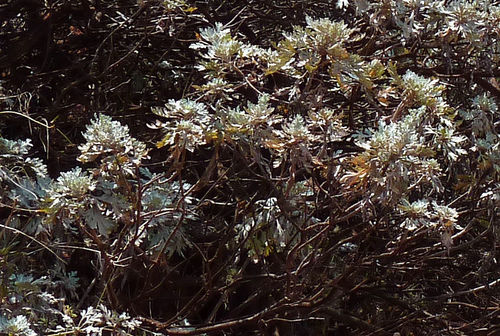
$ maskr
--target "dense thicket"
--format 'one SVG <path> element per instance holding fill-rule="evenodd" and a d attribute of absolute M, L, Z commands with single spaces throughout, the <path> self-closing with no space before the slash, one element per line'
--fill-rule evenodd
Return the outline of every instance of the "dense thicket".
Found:
<path fill-rule="evenodd" d="M 6 0 L 0 7 L 0 280 L 0 333 L 11 335 L 249 335 L 262 334 L 285 335 L 494 335 L 500 332 L 499 257 L 500 237 L 498 218 L 500 155 L 499 149 L 500 5 L 498 1 L 365 0 L 313 1 L 198 1 Z"/>

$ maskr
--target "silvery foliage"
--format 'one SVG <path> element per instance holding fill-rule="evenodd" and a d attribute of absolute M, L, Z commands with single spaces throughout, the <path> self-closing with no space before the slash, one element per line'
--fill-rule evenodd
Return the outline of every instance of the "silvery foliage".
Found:
<path fill-rule="evenodd" d="M 275 248 L 280 249 L 284 247 L 290 238 L 291 228 L 291 224 L 287 219 L 283 217 L 277 203 L 277 199 L 273 197 L 265 200 L 260 200 L 255 202 L 256 211 L 254 215 L 249 216 L 240 224 L 235 227 L 239 234 L 239 239 L 246 242 L 244 246 L 248 249 L 248 253 L 257 263 L 259 256 L 267 256 Z M 276 239 L 278 246 L 271 246 Z"/>
<path fill-rule="evenodd" d="M 77 159 L 83 163 L 100 161 L 101 164 L 99 173 L 105 175 L 122 173 L 126 175 L 135 176 L 136 169 L 143 159 L 146 159 L 148 151 L 145 144 L 130 136 L 128 126 L 122 125 L 118 122 L 103 114 L 99 114 L 91 121 L 83 135 L 86 143 L 78 147 L 82 154 Z"/>
<path fill-rule="evenodd" d="M 310 76 L 326 66 L 331 77 L 336 79 L 340 90 L 346 93 L 349 91 L 346 85 L 353 84 L 361 84 L 364 90 L 370 93 L 374 86 L 373 80 L 378 78 L 384 73 L 384 67 L 378 60 L 374 60 L 369 63 L 365 61 L 358 55 L 348 52 L 345 46 L 346 42 L 357 40 L 353 29 L 349 28 L 343 21 L 336 22 L 326 18 L 314 19 L 306 16 L 306 27 L 295 26 L 292 32 L 283 34 L 283 39 L 277 44 L 277 51 L 270 60 L 267 74 L 279 71 L 299 80 L 303 80 L 304 76 Z M 297 86 L 289 89 L 288 98 L 293 101 L 301 98 L 300 90 Z"/>
<path fill-rule="evenodd" d="M 198 67 L 206 76 L 208 83 L 195 87 L 202 95 L 196 100 L 182 98 L 177 101 L 171 100 L 163 107 L 153 107 L 152 112 L 168 121 L 159 121 L 150 127 L 163 129 L 165 136 L 158 146 L 170 145 L 172 149 L 181 147 L 190 151 L 213 140 L 229 139 L 246 141 L 281 152 L 301 140 L 321 142 L 324 138 L 323 134 L 316 138 L 318 131 L 329 133 L 327 137 L 336 137 L 335 132 L 340 133 L 341 128 L 338 122 L 331 122 L 323 117 L 335 117 L 324 111 L 312 111 L 310 117 L 292 116 L 287 124 L 283 126 L 283 131 L 275 126 L 283 120 L 270 104 L 270 94 L 260 93 L 257 102 L 246 102 L 246 106 L 230 104 L 226 106 L 224 102 L 234 102 L 239 95 L 231 88 L 237 84 L 227 83 L 226 76 L 229 72 L 249 85 L 262 85 L 265 76 L 277 71 L 302 79 L 305 73 L 315 71 L 322 57 L 326 57 L 332 73 L 342 81 L 349 82 L 356 78 L 369 88 L 373 86 L 365 71 L 382 68 L 380 64 L 376 63 L 365 64 L 359 57 L 350 55 L 343 46 L 353 31 L 342 22 L 335 22 L 328 19 L 313 19 L 308 16 L 306 28 L 296 26 L 292 33 L 285 33 L 282 41 L 277 45 L 276 50 L 264 49 L 238 40 L 232 36 L 230 29 L 217 22 L 214 27 L 200 29 L 198 41 L 190 47 L 200 51 L 201 60 Z M 298 98 L 298 92 L 290 87 L 289 94 L 290 99 Z M 256 70 L 245 74 L 242 70 L 245 65 Z M 212 101 L 215 105 L 202 103 L 200 99 Z M 380 71 L 370 71 L 375 77 L 380 75 Z"/>
<path fill-rule="evenodd" d="M 146 241 L 146 253 L 151 254 L 162 251 L 170 255 L 177 253 L 183 256 L 183 251 L 191 245 L 188 234 L 185 228 L 187 224 L 198 220 L 198 216 L 194 209 L 196 199 L 187 194 L 192 185 L 185 183 L 181 185 L 177 182 L 168 183 L 159 179 L 152 186 L 145 191 L 142 201 L 143 205 L 143 221 L 139 228 L 140 234 L 136 244 L 140 244 Z"/>
<path fill-rule="evenodd" d="M 202 61 L 199 62 L 198 69 L 204 72 L 208 81 L 205 85 L 195 86 L 202 94 L 201 98 L 210 99 L 215 102 L 215 96 L 224 98 L 214 106 L 190 99 L 171 100 L 163 107 L 153 107 L 152 112 L 168 121 L 159 121 L 151 128 L 162 128 L 165 136 L 158 146 L 170 145 L 172 149 L 177 148 L 184 148 L 192 152 L 197 146 L 225 137 L 236 139 L 252 137 L 254 139 L 261 139 L 265 132 L 270 132 L 264 125 L 271 125 L 275 118 L 270 116 L 273 110 L 269 105 L 269 95 L 261 94 L 257 104 L 248 101 L 247 107 L 237 106 L 233 108 L 221 104 L 225 101 L 231 101 L 239 96 L 234 93 L 233 84 L 226 81 L 225 74 L 232 73 L 245 76 L 238 68 L 246 64 L 253 64 L 257 65 L 263 62 L 270 51 L 241 42 L 232 37 L 229 29 L 217 22 L 214 27 L 201 29 L 199 36 L 199 42 L 192 44 L 191 48 L 201 51 Z M 254 132 L 256 136 L 252 136 Z"/>
<path fill-rule="evenodd" d="M 163 107 L 156 107 L 152 108 L 153 113 L 168 120 L 165 122 L 158 121 L 155 125 L 150 125 L 151 128 L 158 128 L 163 129 L 165 135 L 161 142 L 157 144 L 158 148 L 167 145 L 174 147 L 179 146 L 192 152 L 196 147 L 205 143 L 205 135 L 210 131 L 213 122 L 213 118 L 208 112 L 206 106 L 202 103 L 187 99 L 182 99 L 177 101 L 171 100 Z"/>
<path fill-rule="evenodd" d="M 47 173 L 46 167 L 40 159 L 26 157 L 33 145 L 32 144 L 30 139 L 22 140 L 10 140 L 0 137 L 0 156 L 2 167 L 0 178 L 4 181 L 6 173 L 5 169 L 10 169 L 8 173 L 15 175 L 31 173 L 33 176 L 44 177 Z"/>
<path fill-rule="evenodd" d="M 297 242 L 300 238 L 299 227 L 305 228 L 310 225 L 318 221 L 318 219 L 308 216 L 309 211 L 311 211 L 311 205 L 306 199 L 314 194 L 313 190 L 308 181 L 299 181 L 294 184 L 289 193 L 288 204 L 289 207 L 295 209 L 289 213 L 284 213 L 278 202 L 277 198 L 273 197 L 256 201 L 253 212 L 247 215 L 235 228 L 238 234 L 237 239 L 238 242 L 244 242 L 244 247 L 248 250 L 248 254 L 254 262 L 258 262 L 260 257 L 267 256 L 271 253 L 282 251 L 293 242 Z"/>
<path fill-rule="evenodd" d="M 97 230 L 102 236 L 108 236 L 115 226 L 117 220 L 130 206 L 125 195 L 121 194 L 117 176 L 134 176 L 138 166 L 147 155 L 147 151 L 144 144 L 129 136 L 127 127 L 113 120 L 109 117 L 101 114 L 94 118 L 83 135 L 87 142 L 79 147 L 81 154 L 78 159 L 83 162 L 90 162 L 95 161 L 101 165 L 92 172 L 84 171 L 80 166 L 62 173 L 52 185 L 48 191 L 46 201 L 49 222 L 61 221 L 66 228 L 75 230 L 78 223 L 82 220 L 91 228 Z"/>
<path fill-rule="evenodd" d="M 358 184 L 363 185 L 368 182 L 370 186 L 363 187 L 372 191 L 369 197 L 386 204 L 395 204 L 399 202 L 402 196 L 406 194 L 413 184 L 420 184 L 424 182 L 429 182 L 437 193 L 443 189 L 440 181 L 441 169 L 440 164 L 432 157 L 434 153 L 430 147 L 424 143 L 424 135 L 419 131 L 425 112 L 425 107 L 420 108 L 408 111 L 408 115 L 400 121 L 388 124 L 381 121 L 378 128 L 369 140 L 358 144 L 366 151 L 352 160 L 356 165 L 356 171 L 346 174 L 342 181 L 348 184 Z"/>
<path fill-rule="evenodd" d="M 33 158 L 29 156 L 29 152 L 32 147 L 31 139 L 13 141 L 0 137 L 0 191 L 1 195 L 0 200 L 2 203 L 10 205 L 15 204 L 19 208 L 27 210 L 37 210 L 46 192 L 46 189 L 50 183 L 50 179 L 47 174 L 47 166 L 38 158 Z M 44 230 L 41 221 L 41 217 L 35 212 L 25 221 L 23 221 L 23 230 L 29 234 L 37 234 Z M 21 222 L 18 216 L 14 216 L 10 222 L 13 227 L 21 228 Z M 15 223 L 19 223 L 16 227 Z"/>
<path fill-rule="evenodd" d="M 420 105 L 424 105 L 432 109 L 437 113 L 444 113 L 447 106 L 442 97 L 442 94 L 445 88 L 440 84 L 438 79 L 432 79 L 420 76 L 411 71 L 407 71 L 401 79 L 395 77 L 395 82 L 404 90 L 403 95 L 409 103 L 416 103 Z"/>
<path fill-rule="evenodd" d="M 244 102 L 234 105 L 239 100 L 232 87 L 238 85 L 227 82 L 228 74 L 240 79 L 250 87 L 256 86 L 261 87 L 266 76 L 279 72 L 301 81 L 313 74 L 321 67 L 325 67 L 348 95 L 347 84 L 360 82 L 367 91 L 374 89 L 373 80 L 380 77 L 385 69 L 379 61 L 365 62 L 361 57 L 349 53 L 344 45 L 351 37 L 354 31 L 342 22 L 335 22 L 327 18 L 315 19 L 307 16 L 306 27 L 295 26 L 291 33 L 283 33 L 283 39 L 276 45 L 275 50 L 265 49 L 239 41 L 231 35 L 229 28 L 219 23 L 213 27 L 201 29 L 197 42 L 190 47 L 200 51 L 201 60 L 198 67 L 205 74 L 208 84 L 195 87 L 200 93 L 198 100 L 169 101 L 165 108 L 153 108 L 153 112 L 169 121 L 158 122 L 156 126 L 163 128 L 166 135 L 160 145 L 168 144 L 173 148 L 183 147 L 191 151 L 198 146 L 208 144 L 207 139 L 222 141 L 243 141 L 253 146 L 253 158 L 260 160 L 255 148 L 268 148 L 276 158 L 272 162 L 276 168 L 291 158 L 293 166 L 308 165 L 326 142 L 338 140 L 347 134 L 346 129 L 342 124 L 340 113 L 328 108 L 311 109 L 307 115 L 293 114 L 285 118 L 278 113 L 271 103 L 272 96 L 259 92 L 257 102 Z M 254 244 L 246 246 L 258 256 L 277 245 L 280 249 L 294 231 L 289 221 L 280 212 L 275 199 L 271 199 L 257 201 L 258 209 L 252 218 L 247 218 L 241 226 L 241 232 L 249 232 L 258 226 L 255 220 L 270 227 L 270 231 L 257 229 L 254 236 L 240 236 Z M 298 100 L 301 95 L 299 87 L 283 88 L 279 95 L 287 95 L 290 101 Z M 187 121 L 183 127 L 179 127 L 181 121 Z M 295 196 L 290 196 L 290 202 L 294 202 Z M 210 101 L 212 104 L 200 102 Z"/>
<path fill-rule="evenodd" d="M 128 132 L 128 128 L 102 114 L 95 117 L 84 133 L 87 142 L 79 147 L 81 151 L 79 161 L 97 163 L 98 167 L 85 172 L 79 166 L 67 172 L 63 172 L 47 191 L 46 203 L 47 223 L 61 223 L 68 230 L 76 232 L 82 223 L 106 239 L 112 239 L 119 222 L 123 222 L 130 229 L 124 233 L 126 241 L 148 248 L 148 254 L 158 249 L 170 253 L 181 252 L 190 243 L 182 228 L 174 229 L 180 223 L 192 219 L 196 216 L 192 213 L 185 214 L 192 199 L 185 194 L 190 186 L 184 183 L 182 191 L 177 182 L 171 183 L 160 175 L 153 175 L 146 169 L 141 167 L 142 161 L 147 158 L 147 150 L 145 144 L 131 137 Z M 137 194 L 132 190 L 138 187 L 138 180 L 142 186 L 147 185 L 142 191 L 140 207 L 136 204 Z M 181 110 L 186 114 L 195 113 L 194 109 L 190 111 Z M 141 221 L 131 219 L 138 214 Z"/>
<path fill-rule="evenodd" d="M 458 1 L 406 0 L 376 1 L 357 0 L 353 1 L 359 14 L 369 15 L 372 23 L 379 26 L 384 32 L 388 29 L 385 23 L 392 19 L 398 29 L 394 34 L 401 34 L 401 39 L 404 45 L 416 39 L 435 38 L 445 38 L 445 43 L 461 38 L 471 43 L 475 46 L 480 46 L 487 38 L 488 34 L 494 31 L 500 17 L 500 11 L 497 4 L 493 0 Z"/>
<path fill-rule="evenodd" d="M 276 55 L 271 50 L 244 43 L 231 36 L 230 30 L 221 23 L 217 22 L 214 27 L 202 28 L 199 34 L 199 41 L 191 45 L 192 50 L 193 49 L 202 51 L 201 55 L 202 59 L 197 66 L 197 70 L 204 71 L 207 79 L 219 78 L 223 79 L 226 74 L 237 72 L 238 68 L 246 64 L 253 64 L 257 65 L 262 62 L 266 62 L 272 55 Z"/>
<path fill-rule="evenodd" d="M 287 124 L 283 125 L 283 133 L 292 143 L 296 144 L 302 142 L 307 142 L 311 136 L 311 134 L 305 123 L 304 117 L 300 115 L 296 115 L 292 120 L 290 120 Z"/>
<path fill-rule="evenodd" d="M 343 45 L 354 31 L 342 22 L 334 22 L 327 18 L 315 19 L 306 16 L 306 27 L 295 26 L 292 32 L 283 34 L 283 40 L 279 42 L 277 49 L 277 53 L 270 55 L 269 67 L 268 74 L 279 70 L 284 71 L 295 78 L 299 78 L 303 75 L 304 71 L 314 72 L 325 59 L 330 65 L 330 73 L 335 77 L 338 75 L 342 76 L 341 72 L 345 70 L 351 73 L 355 68 L 351 66 L 356 62 L 347 51 Z M 289 98 L 294 98 L 296 93 L 291 91 Z"/>
<path fill-rule="evenodd" d="M 186 1 L 184 0 L 164 0 L 162 3 L 163 6 L 166 10 L 171 11 L 176 10 L 174 9 L 188 7 L 188 5 Z"/>
<path fill-rule="evenodd" d="M 85 172 L 80 166 L 61 174 L 48 190 L 46 199 L 47 223 L 61 223 L 66 229 L 76 232 L 82 220 L 90 228 L 96 230 L 100 235 L 107 237 L 116 228 L 118 220 L 131 209 L 131 204 L 125 191 L 128 180 L 134 178 L 143 159 L 147 159 L 147 150 L 145 144 L 131 137 L 127 126 L 122 125 L 108 116 L 102 114 L 94 116 L 83 135 L 87 143 L 79 146 L 81 153 L 77 160 L 84 162 L 95 162 L 98 167 Z"/>
<path fill-rule="evenodd" d="M 233 56 L 238 53 L 243 45 L 243 43 L 232 38 L 230 30 L 222 25 L 221 23 L 217 22 L 213 28 L 204 28 L 200 30 L 200 37 L 201 41 L 192 45 L 191 48 L 199 50 L 205 50 L 206 52 L 200 56 L 204 58 L 221 62 L 229 62 Z M 206 70 L 210 69 L 208 64 L 203 65 L 203 62 L 199 67 L 200 70 Z"/>
<path fill-rule="evenodd" d="M 299 144 L 304 148 L 343 137 L 344 131 L 339 115 L 331 109 L 311 109 L 306 115 L 278 116 L 267 94 L 259 94 L 258 102 L 239 102 L 234 83 L 228 83 L 226 74 L 237 74 L 248 84 L 261 84 L 264 77 L 260 72 L 245 75 L 240 68 L 248 64 L 267 75 L 278 71 L 300 81 L 326 64 L 342 92 L 349 93 L 348 83 L 360 83 L 369 98 L 375 85 L 373 80 L 380 77 L 385 70 L 383 65 L 375 60 L 369 63 L 348 51 L 343 44 L 353 38 L 353 31 L 341 22 L 307 17 L 306 27 L 295 27 L 291 33 L 285 33 L 275 50 L 265 49 L 242 42 L 232 37 L 229 29 L 221 24 L 201 30 L 198 40 L 191 48 L 202 51 L 199 69 L 205 72 L 207 83 L 196 88 L 202 93 L 199 99 L 170 100 L 166 105 L 152 110 L 165 120 L 155 125 L 165 131 L 165 138 L 157 145 L 193 151 L 213 138 L 251 141 L 281 154 Z M 146 185 L 140 204 L 142 221 L 125 238 L 151 251 L 181 252 L 190 243 L 182 222 L 197 219 L 193 200 L 188 193 L 192 185 L 173 182 L 139 167 L 148 154 L 145 144 L 131 137 L 128 128 L 104 115 L 98 115 L 84 133 L 85 140 L 79 160 L 86 163 L 95 162 L 97 167 L 86 172 L 79 167 L 64 173 L 48 187 L 46 169 L 41 160 L 26 157 L 32 144 L 27 140 L 10 141 L 0 138 L 0 182 L 4 197 L 28 209 L 36 207 L 40 199 L 45 198 L 48 220 L 62 222 L 67 229 L 74 229 L 76 222 L 82 221 L 104 238 L 111 237 L 118 221 L 126 221 L 134 205 L 126 186 Z M 348 191 L 359 190 L 372 201 L 395 208 L 402 217 L 400 225 L 403 229 L 438 228 L 447 232 L 459 222 L 457 209 L 436 200 L 442 192 L 443 163 L 456 164 L 467 154 L 463 146 L 468 140 L 458 132 L 453 111 L 444 99 L 445 87 L 436 79 L 426 78 L 409 71 L 400 77 L 393 73 L 394 82 L 399 91 L 401 117 L 383 121 L 358 143 L 365 151 L 346 164 L 352 170 L 342 181 Z M 432 1 L 428 0 L 376 1 L 353 0 L 359 14 L 367 15 L 380 32 L 396 27 L 402 31 L 401 41 L 405 47 L 415 40 L 423 41 L 438 38 L 445 53 L 448 44 L 463 38 L 472 54 L 478 54 L 488 43 L 489 34 L 499 34 L 500 10 L 493 1 Z M 314 223 L 316 219 L 307 217 L 309 204 L 306 199 L 315 192 L 302 180 L 290 188 L 285 201 L 273 197 L 256 201 L 253 212 L 246 215 L 236 227 L 238 237 L 254 260 L 273 251 L 282 251 L 299 237 L 298 228 Z M 499 140 L 493 122 L 498 112 L 496 101 L 485 95 L 479 95 L 460 115 L 471 127 L 471 151 L 477 153 L 481 164 L 500 172 Z M 102 307 L 89 307 L 78 315 L 52 311 L 64 321 L 57 331 L 100 336 L 104 331 L 131 332 L 140 322 Z M 39 279 L 19 273 L 9 278 L 9 304 L 16 305 L 27 300 L 39 300 L 39 306 L 53 307 L 64 302 L 41 288 L 55 282 L 72 293 L 78 284 L 75 273 Z M 35 328 L 26 317 L 16 312 L 7 316 L 1 309 L 0 332 L 32 336 Z M 292 101 L 302 97 L 298 85 L 280 91 Z M 483 196 L 498 205 L 498 186 L 495 182 Z M 491 45 L 486 58 L 498 61 L 499 45 Z M 168 1 L 163 5 L 168 9 L 184 5 L 184 1 Z M 409 202 L 409 193 L 416 190 L 420 196 L 417 201 Z M 300 211 L 283 212 L 281 201 Z M 349 0 L 338 0 L 338 8 L 348 7 Z M 20 224 L 19 217 L 12 221 Z"/>
<path fill-rule="evenodd" d="M 348 129 L 342 123 L 343 114 L 339 113 L 331 108 L 323 108 L 317 111 L 313 110 L 309 111 L 308 116 L 308 125 L 311 133 L 315 134 L 320 133 L 315 139 L 324 144 L 330 142 L 340 140 L 348 134 Z"/>
<path fill-rule="evenodd" d="M 128 313 L 117 314 L 119 313 L 110 310 L 101 304 L 98 308 L 90 306 L 80 312 L 80 317 L 78 318 L 76 314 L 72 314 L 72 316 L 64 314 L 63 319 L 63 325 L 59 325 L 53 330 L 50 332 L 57 333 L 62 333 L 66 334 L 71 333 L 81 334 L 89 336 L 98 336 L 105 335 L 111 332 L 115 335 L 129 335 L 141 325 L 141 321 L 131 317 Z"/>
<path fill-rule="evenodd" d="M 342 124 L 340 120 L 340 114 L 336 113 L 332 109 L 324 108 L 317 111 L 313 110 L 309 112 L 308 116 L 297 115 L 288 119 L 288 120 L 275 113 L 275 109 L 270 103 L 270 97 L 267 93 L 259 96 L 257 103 L 247 102 L 247 106 L 241 109 L 239 107 L 222 109 L 219 111 L 221 130 L 225 136 L 229 136 L 231 139 L 238 140 L 248 141 L 257 146 L 268 148 L 274 150 L 281 155 L 284 150 L 294 148 L 301 145 L 324 143 L 325 137 L 327 141 L 339 140 L 341 136 L 346 134 L 346 129 Z M 281 130 L 274 126 L 278 124 L 282 124 Z"/>
<path fill-rule="evenodd" d="M 14 214 L 6 224 L 10 227 L 18 229 L 29 235 L 36 235 L 43 231 L 39 209 L 41 202 L 46 194 L 46 190 L 51 182 L 47 175 L 47 169 L 40 159 L 28 157 L 32 145 L 30 140 L 18 140 L 14 141 L 0 138 L 0 187 L 2 191 L 2 202 L 13 206 L 21 211 Z M 2 288 L 5 292 L 4 301 L 0 309 L 0 333 L 11 335 L 38 335 L 36 321 L 31 320 L 29 316 L 37 315 L 44 316 L 53 316 L 55 309 L 55 305 L 59 304 L 63 299 L 56 298 L 52 293 L 62 290 L 72 291 L 60 280 L 74 276 L 63 272 L 56 272 L 53 277 L 43 277 L 36 279 L 32 276 L 24 274 L 20 268 L 15 266 L 11 269 L 5 268 L 0 270 L 1 277 L 7 280 L 2 283 Z M 5 231 L 4 236 L 5 242 L 9 241 L 9 231 Z M 27 211 L 30 216 L 25 218 L 22 211 Z"/>
<path fill-rule="evenodd" d="M 500 154 L 498 150 L 500 140 L 495 128 L 493 121 L 497 119 L 499 113 L 497 104 L 494 99 L 484 94 L 474 97 L 471 103 L 471 108 L 466 110 L 461 110 L 460 113 L 466 122 L 470 123 L 470 128 L 472 132 L 472 136 L 475 141 L 474 146 L 471 147 L 471 151 L 479 153 L 479 161 L 486 165 L 491 165 L 498 173 L 500 170 Z"/>
<path fill-rule="evenodd" d="M 11 304 L 21 304 L 34 303 L 38 306 L 44 306 L 46 307 L 58 300 L 50 297 L 48 293 L 43 290 L 44 289 L 54 292 L 57 290 L 64 290 L 72 296 L 76 296 L 76 292 L 75 292 L 79 285 L 79 279 L 76 272 L 65 272 L 60 266 L 56 265 L 53 269 L 49 269 L 46 276 L 36 279 L 32 276 L 21 273 L 12 274 L 7 283 L 9 291 L 9 295 L 8 299 Z"/>
<path fill-rule="evenodd" d="M 463 118 L 467 121 L 471 122 L 471 129 L 473 133 L 476 138 L 480 138 L 485 136 L 489 133 L 495 133 L 494 126 L 496 126 L 491 123 L 498 114 L 498 107 L 494 99 L 485 94 L 477 96 L 472 100 L 472 108 L 469 110 L 462 110 L 461 113 Z"/>
<path fill-rule="evenodd" d="M 64 293 L 69 293 L 70 296 L 76 296 L 75 290 L 78 286 L 78 278 L 75 272 L 65 272 L 61 268 L 56 268 L 49 270 L 48 275 L 36 279 L 31 275 L 20 273 L 13 273 L 3 284 L 6 294 L 5 301 L 0 309 L 0 333 L 4 333 L 8 335 L 37 335 L 49 325 L 54 325 L 62 316 L 61 308 L 65 302 Z M 46 324 L 39 324 L 39 320 L 45 319 L 51 323 Z"/>
<path fill-rule="evenodd" d="M 34 158 L 28 157 L 29 152 L 32 147 L 31 139 L 13 141 L 0 137 L 0 183 L 8 185 L 22 195 L 29 198 L 36 199 L 39 193 L 33 189 L 37 188 L 36 184 L 29 185 L 30 181 L 42 180 L 47 177 L 47 166 L 38 158 Z"/>
<path fill-rule="evenodd" d="M 398 206 L 398 208 L 405 218 L 401 224 L 401 227 L 411 231 L 421 228 L 432 227 L 440 229 L 446 229 L 456 225 L 458 217 L 458 212 L 454 208 L 444 205 L 439 205 L 434 201 L 430 202 L 425 199 L 415 201 L 410 203 L 404 198 Z"/>
<path fill-rule="evenodd" d="M 396 77 L 394 80 L 403 90 L 403 99 L 401 104 L 405 106 L 410 106 L 414 105 L 421 106 L 425 106 L 428 112 L 424 120 L 425 135 L 430 136 L 432 140 L 429 146 L 434 147 L 434 149 L 442 151 L 450 162 L 456 161 L 459 156 L 467 154 L 462 147 L 467 138 L 455 131 L 454 115 L 450 107 L 443 97 L 444 88 L 437 79 L 432 79 L 417 75 L 411 71 L 407 71 L 405 75 L 401 78 Z"/>
<path fill-rule="evenodd" d="M 23 315 L 18 315 L 14 317 L 9 319 L 5 317 L 0 315 L 0 333 L 7 335 L 30 336 L 35 336 L 38 334 L 33 330 L 31 329 L 31 325 L 27 318 Z"/>
<path fill-rule="evenodd" d="M 399 120 L 395 120 L 389 123 L 381 121 L 378 128 L 368 139 L 358 144 L 366 151 L 353 159 L 355 170 L 342 178 L 347 185 L 356 185 L 371 188 L 369 197 L 383 204 L 392 205 L 399 203 L 404 196 L 418 186 L 422 187 L 426 184 L 430 185 L 434 195 L 438 195 L 444 190 L 440 179 L 443 174 L 441 165 L 435 157 L 442 152 L 450 163 L 457 161 L 459 157 L 465 155 L 467 151 L 462 147 L 468 139 L 456 131 L 450 107 L 442 97 L 443 86 L 438 84 L 437 80 L 425 78 L 409 71 L 403 76 L 394 75 L 394 81 L 402 90 L 402 100 L 396 111 L 404 116 Z"/>
<path fill-rule="evenodd" d="M 234 139 L 251 139 L 255 142 L 260 142 L 270 137 L 271 126 L 280 121 L 280 118 L 273 113 L 275 110 L 269 103 L 270 96 L 267 94 L 263 94 L 259 96 L 257 103 L 247 102 L 247 106 L 242 109 L 238 106 L 235 108 L 224 108 L 219 111 L 220 118 L 220 122 L 223 126 L 223 132 L 227 135 Z"/>
<path fill-rule="evenodd" d="M 48 214 L 47 221 L 48 223 L 60 221 L 67 230 L 74 231 L 78 230 L 78 223 L 83 219 L 89 227 L 98 231 L 101 235 L 108 236 L 116 224 L 114 221 L 117 217 L 118 211 L 124 211 L 128 206 L 127 202 L 120 203 L 120 196 L 111 198 L 109 203 L 103 202 L 91 193 L 99 186 L 101 191 L 103 183 L 87 172 L 83 171 L 79 166 L 70 171 L 62 173 L 52 185 L 48 191 L 46 200 L 47 206 L 46 210 Z M 108 208 L 114 211 L 111 216 L 106 216 Z"/>
<path fill-rule="evenodd" d="M 2 188 L 10 191 L 5 195 L 12 201 L 16 200 L 27 208 L 41 209 L 46 215 L 44 220 L 49 234 L 61 223 L 63 228 L 70 232 L 76 232 L 80 225 L 85 225 L 103 239 L 112 239 L 118 221 L 133 213 L 133 203 L 127 187 L 136 187 L 139 178 L 144 188 L 140 206 L 143 221 L 139 223 L 139 230 L 132 230 L 124 237 L 148 249 L 148 254 L 158 250 L 171 254 L 175 252 L 180 253 L 190 242 L 182 227 L 175 231 L 175 226 L 197 217 L 191 208 L 194 199 L 187 194 L 190 185 L 167 181 L 163 176 L 151 174 L 148 170 L 140 167 L 147 154 L 146 145 L 128 135 L 128 128 L 106 116 L 100 115 L 94 118 L 83 135 L 87 142 L 80 147 L 82 152 L 79 159 L 84 162 L 96 162 L 96 167 L 84 171 L 80 166 L 63 173 L 54 181 L 46 177 L 46 167 L 37 159 L 27 160 L 26 156 L 31 147 L 30 141 L 11 141 L 0 138 L 0 155 L 2 175 Z M 102 306 L 98 308 L 90 307 L 82 312 L 80 319 L 76 319 L 76 315 L 61 308 L 66 300 L 58 296 L 63 292 L 75 298 L 79 279 L 75 272 L 65 272 L 61 267 L 57 267 L 39 279 L 13 271 L 4 286 L 8 293 L 8 302 L 0 310 L 0 331 L 10 335 L 35 335 L 47 326 L 40 326 L 35 316 L 51 321 L 48 327 L 54 327 L 57 321 L 62 322 L 55 332 L 81 332 L 87 335 L 101 335 L 107 330 L 123 335 L 129 334 L 141 323 L 126 314 L 118 314 Z M 20 227 L 22 222 L 18 216 L 13 216 L 10 222 L 11 227 Z M 70 236 L 59 235 L 59 239 L 66 239 Z M 141 237 L 136 237 L 134 232 L 141 232 Z"/>

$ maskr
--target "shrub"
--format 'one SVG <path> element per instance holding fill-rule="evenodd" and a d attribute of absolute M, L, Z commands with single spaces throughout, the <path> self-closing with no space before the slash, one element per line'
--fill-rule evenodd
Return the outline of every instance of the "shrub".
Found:
<path fill-rule="evenodd" d="M 14 94 L 15 83 L 6 75 L 2 116 L 28 123 L 35 141 L 0 137 L 1 239 L 0 333 L 11 335 L 62 334 L 108 335 L 193 334 L 389 334 L 434 333 L 456 335 L 498 331 L 497 252 L 498 154 L 498 45 L 500 14 L 497 2 L 481 1 L 339 1 L 333 10 L 330 2 L 218 2 L 169 1 L 162 3 L 105 4 L 88 7 L 87 33 L 72 25 L 68 36 L 54 30 L 55 48 L 70 59 L 86 61 L 90 73 L 65 87 L 59 96 L 46 98 L 41 88 L 36 102 Z M 41 19 L 23 4 L 21 16 L 6 19 L 4 25 L 21 36 L 33 20 L 44 22 L 69 9 L 58 3 L 43 9 Z M 63 158 L 70 162 L 63 170 L 36 157 L 43 148 L 51 163 Z M 40 56 L 36 48 L 21 54 L 19 63 L 32 64 Z M 18 66 L 8 52 L 0 55 L 15 72 L 32 65 Z M 279 20 L 279 29 L 270 24 L 278 13 L 295 20 L 292 25 Z M 95 34 L 99 43 L 80 44 L 74 37 Z M 81 103 L 72 91 L 77 86 L 90 101 Z M 74 152 L 64 155 L 58 139 Z M 81 48 L 72 54 L 68 51 L 73 43 Z M 61 104 L 73 106 L 63 114 Z M 46 59 L 46 67 L 57 66 Z"/>

